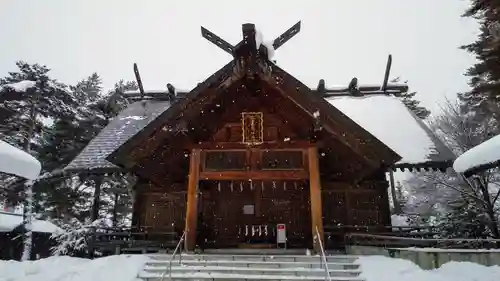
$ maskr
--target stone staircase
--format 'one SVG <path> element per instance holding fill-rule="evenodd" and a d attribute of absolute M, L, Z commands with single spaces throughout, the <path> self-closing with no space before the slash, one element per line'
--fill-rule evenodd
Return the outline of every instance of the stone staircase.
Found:
<path fill-rule="evenodd" d="M 303 255 L 257 255 L 225 254 L 205 254 L 201 255 L 191 254 L 183 254 L 180 262 L 178 257 L 173 261 L 171 276 L 168 271 L 171 255 L 163 254 L 150 255 L 151 260 L 146 264 L 139 276 L 143 281 L 161 281 L 163 275 L 165 281 L 172 280 L 328 280 L 325 276 L 325 269 L 321 267 L 320 257 Z M 355 264 L 356 256 L 336 255 L 327 257 L 328 267 L 332 281 L 365 281 L 360 276 L 361 271 L 359 264 Z"/>

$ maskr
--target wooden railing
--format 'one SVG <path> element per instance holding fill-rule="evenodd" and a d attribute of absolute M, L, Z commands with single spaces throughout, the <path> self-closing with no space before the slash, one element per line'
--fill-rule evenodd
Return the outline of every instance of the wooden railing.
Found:
<path fill-rule="evenodd" d="M 138 229 L 124 228 L 93 228 L 88 247 L 91 254 L 96 250 L 103 252 L 118 254 L 123 250 L 133 251 L 134 250 L 147 251 L 147 249 L 163 249 L 174 248 L 177 242 L 178 234 L 173 231 L 149 231 L 145 228 Z"/>
<path fill-rule="evenodd" d="M 421 248 L 439 248 L 446 249 L 444 248 L 463 249 L 496 249 L 500 248 L 500 239 L 448 239 L 426 238 L 403 237 L 384 235 L 360 233 L 350 233 L 345 235 L 345 244 L 355 246 L 372 246 L 390 248 L 418 247 Z"/>
<path fill-rule="evenodd" d="M 345 237 L 353 233 L 361 233 L 359 234 L 367 233 L 387 236 L 415 238 L 424 239 L 422 238 L 429 239 L 434 238 L 438 232 L 435 227 L 406 227 L 366 225 L 367 226 L 349 225 L 337 225 L 333 226 L 329 225 L 324 225 L 325 241 L 325 248 L 329 249 L 336 248 L 342 248 L 352 242 Z"/>

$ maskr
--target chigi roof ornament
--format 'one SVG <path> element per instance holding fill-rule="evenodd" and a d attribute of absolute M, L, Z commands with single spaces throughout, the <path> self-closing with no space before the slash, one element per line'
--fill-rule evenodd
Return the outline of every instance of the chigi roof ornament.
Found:
<path fill-rule="evenodd" d="M 265 46 L 262 41 L 262 37 L 256 29 L 254 24 L 250 23 L 242 24 L 242 33 L 243 39 L 235 47 L 214 33 L 203 27 L 201 27 L 201 32 L 203 37 L 226 52 L 230 54 L 234 57 L 237 57 L 241 50 L 243 46 L 255 46 L 252 51 L 261 51 L 263 47 L 266 53 L 271 52 L 267 49 L 271 46 Z M 293 37 L 300 32 L 301 26 L 301 21 L 298 22 L 272 41 L 272 48 L 276 50 L 282 46 Z"/>

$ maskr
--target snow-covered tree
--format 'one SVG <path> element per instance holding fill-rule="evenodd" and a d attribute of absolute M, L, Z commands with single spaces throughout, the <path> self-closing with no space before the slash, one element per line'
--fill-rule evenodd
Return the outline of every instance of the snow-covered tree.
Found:
<path fill-rule="evenodd" d="M 443 219 L 441 225 L 445 230 L 446 236 L 465 237 L 470 237 L 480 232 L 491 237 L 499 238 L 498 215 L 498 197 L 500 190 L 498 186 L 500 179 L 498 171 L 494 170 L 479 175 L 475 178 L 468 180 L 450 170 L 446 173 L 423 172 L 417 174 L 410 180 L 414 181 L 412 185 L 410 205 L 415 212 L 433 211 L 444 212 Z M 489 128 L 496 129 L 490 125 L 496 121 L 491 117 L 478 120 L 474 114 L 464 114 L 462 103 L 448 101 L 443 108 L 442 113 L 431 121 L 431 128 L 455 154 L 459 155 L 489 138 Z M 468 218 L 474 214 L 478 219 L 473 222 Z M 484 228 L 488 231 L 479 231 Z"/>
<path fill-rule="evenodd" d="M 101 229 L 109 227 L 107 221 L 101 219 L 93 222 L 88 219 L 82 222 L 74 218 L 67 222 L 59 222 L 64 232 L 57 233 L 52 235 L 52 238 L 56 241 L 56 245 L 51 249 L 53 254 L 57 256 L 61 255 L 76 256 L 89 256 L 89 243 L 91 242 L 92 236 L 95 232 L 99 232 Z"/>

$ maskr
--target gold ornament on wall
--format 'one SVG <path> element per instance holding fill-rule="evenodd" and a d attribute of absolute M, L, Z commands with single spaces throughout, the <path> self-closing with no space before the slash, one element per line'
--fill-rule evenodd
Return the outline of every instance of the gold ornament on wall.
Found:
<path fill-rule="evenodd" d="M 263 112 L 242 112 L 242 142 L 249 145 L 257 145 L 263 143 Z"/>

